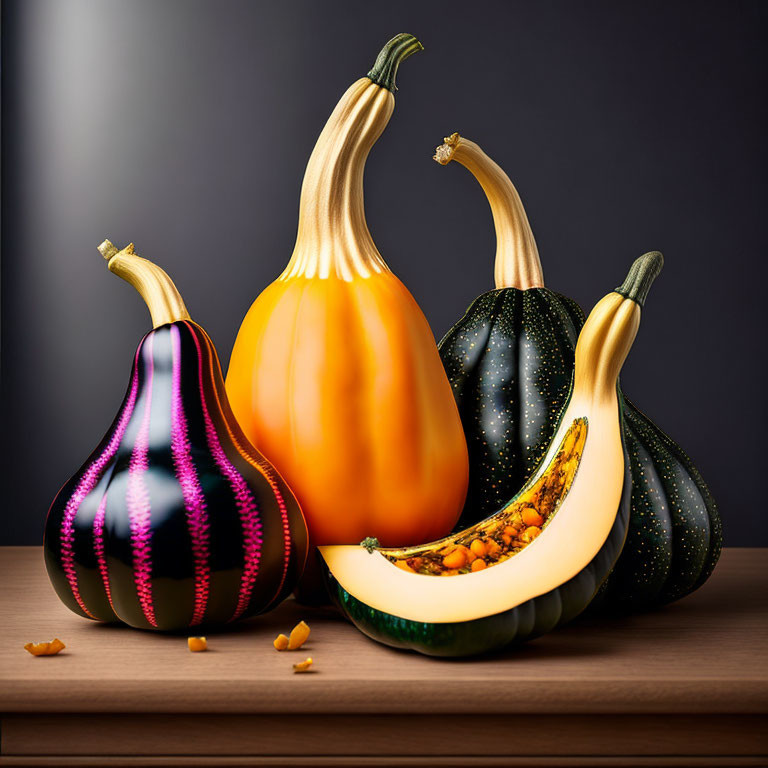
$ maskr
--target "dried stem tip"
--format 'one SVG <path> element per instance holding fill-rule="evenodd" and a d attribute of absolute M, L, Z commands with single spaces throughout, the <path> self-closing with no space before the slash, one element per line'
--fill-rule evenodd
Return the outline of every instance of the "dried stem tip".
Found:
<path fill-rule="evenodd" d="M 118 248 L 109 240 L 105 239 L 98 247 L 99 252 L 101 253 L 105 260 L 108 260 L 118 252 Z"/>
<path fill-rule="evenodd" d="M 645 254 L 637 259 L 633 264 L 623 284 L 615 289 L 617 293 L 636 302 L 639 306 L 643 307 L 652 283 L 662 270 L 664 262 L 663 255 L 656 250 Z"/>
<path fill-rule="evenodd" d="M 447 165 L 453 158 L 455 150 L 461 139 L 460 135 L 457 133 L 453 133 L 452 135 L 444 139 L 444 143 L 436 148 L 433 159 L 442 165 Z"/>

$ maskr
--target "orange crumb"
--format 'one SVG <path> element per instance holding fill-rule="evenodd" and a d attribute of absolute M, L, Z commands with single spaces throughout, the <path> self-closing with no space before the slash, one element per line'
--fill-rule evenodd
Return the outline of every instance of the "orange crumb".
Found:
<path fill-rule="evenodd" d="M 28 643 L 24 645 L 24 649 L 34 656 L 41 656 L 56 655 L 67 646 L 57 638 L 53 640 L 48 642 L 32 643 Z"/>
<path fill-rule="evenodd" d="M 191 652 L 199 652 L 207 650 L 207 637 L 188 637 L 188 647 Z"/>

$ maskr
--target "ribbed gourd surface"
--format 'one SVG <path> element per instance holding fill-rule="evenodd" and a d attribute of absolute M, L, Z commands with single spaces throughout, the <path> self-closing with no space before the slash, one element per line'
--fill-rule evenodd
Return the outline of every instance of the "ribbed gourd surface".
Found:
<path fill-rule="evenodd" d="M 498 510 L 522 487 L 544 456 L 569 392 L 576 341 L 585 316 L 576 302 L 546 288 L 502 288 L 481 294 L 440 343 L 440 352 L 462 418 L 470 455 L 470 478 L 467 499 L 457 529 L 472 525 Z M 722 528 L 716 505 L 701 475 L 681 448 L 624 397 L 625 435 L 632 478 L 631 516 L 628 536 L 620 559 L 592 607 L 612 611 L 642 610 L 672 602 L 700 587 L 713 571 L 722 547 Z"/>
<path fill-rule="evenodd" d="M 575 302 L 546 288 L 523 290 L 504 288 L 484 293 L 473 302 L 462 319 L 448 332 L 440 344 L 441 357 L 451 383 L 465 429 L 470 459 L 470 483 L 464 509 L 456 528 L 466 527 L 492 514 L 516 494 L 543 458 L 570 390 L 574 352 L 579 328 L 583 323 L 583 314 Z"/>

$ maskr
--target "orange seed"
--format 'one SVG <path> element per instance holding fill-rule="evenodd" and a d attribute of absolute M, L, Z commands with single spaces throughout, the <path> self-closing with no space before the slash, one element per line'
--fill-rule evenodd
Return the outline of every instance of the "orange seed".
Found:
<path fill-rule="evenodd" d="M 524 540 L 529 542 L 536 538 L 541 532 L 540 528 L 536 526 L 530 526 L 523 532 L 522 537 Z"/>
<path fill-rule="evenodd" d="M 274 639 L 273 644 L 274 648 L 279 651 L 283 651 L 287 649 L 289 644 L 289 638 L 285 635 L 281 633 Z"/>
<path fill-rule="evenodd" d="M 465 565 L 467 560 L 464 552 L 459 549 L 457 549 L 444 557 L 442 563 L 445 568 L 450 569 L 459 569 Z"/>
<path fill-rule="evenodd" d="M 293 665 L 294 672 L 303 672 L 309 670 L 313 663 L 313 658 L 309 657 L 301 662 L 297 663 Z"/>
<path fill-rule="evenodd" d="M 287 648 L 289 650 L 295 650 L 301 647 L 307 640 L 310 634 L 310 628 L 303 620 L 295 626 L 291 632 Z"/>
<path fill-rule="evenodd" d="M 500 545 L 493 539 L 489 539 L 486 543 L 487 553 L 491 555 L 497 553 L 500 549 Z"/>
<path fill-rule="evenodd" d="M 531 527 L 535 526 L 537 527 L 543 525 L 544 519 L 534 507 L 525 507 L 522 512 L 522 519 L 526 526 Z"/>
<path fill-rule="evenodd" d="M 191 652 L 199 652 L 207 650 L 207 641 L 206 637 L 188 637 L 188 647 Z"/>
<path fill-rule="evenodd" d="M 50 642 L 28 643 L 24 645 L 24 649 L 34 656 L 55 655 L 57 654 L 66 647 L 63 642 L 56 638 Z"/>
<path fill-rule="evenodd" d="M 484 557 L 487 553 L 487 548 L 485 543 L 480 539 L 474 539 L 471 543 L 470 548 L 473 553 L 478 557 Z"/>

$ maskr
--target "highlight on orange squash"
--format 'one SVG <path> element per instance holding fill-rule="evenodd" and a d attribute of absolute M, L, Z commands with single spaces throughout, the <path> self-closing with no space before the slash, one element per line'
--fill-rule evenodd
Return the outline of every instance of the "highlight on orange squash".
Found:
<path fill-rule="evenodd" d="M 428 541 L 450 532 L 464 504 L 468 480 L 467 450 L 459 413 L 428 322 L 410 292 L 392 272 L 376 248 L 366 223 L 363 199 L 363 170 L 368 153 L 386 126 L 394 109 L 394 79 L 399 63 L 422 46 L 413 36 L 402 33 L 386 44 L 370 73 L 350 86 L 331 115 L 309 159 L 302 188 L 297 239 L 292 257 L 282 274 L 257 297 L 242 323 L 232 353 L 225 385 L 236 417 L 248 437 L 278 469 L 300 500 L 313 544 L 353 544 L 370 535 L 389 546 Z"/>

